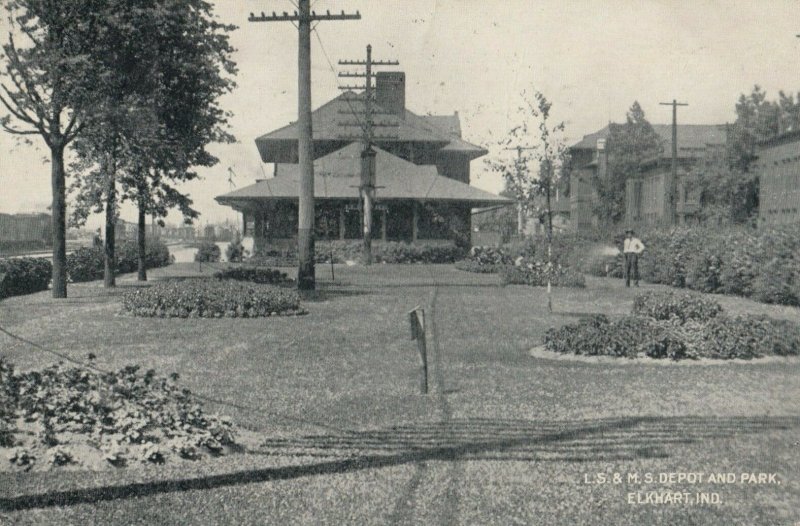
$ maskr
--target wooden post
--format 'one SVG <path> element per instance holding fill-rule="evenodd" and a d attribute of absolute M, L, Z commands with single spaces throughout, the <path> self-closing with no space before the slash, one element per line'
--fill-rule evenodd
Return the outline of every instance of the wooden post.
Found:
<path fill-rule="evenodd" d="M 344 241 L 346 232 L 346 203 L 342 203 L 341 207 L 339 210 L 339 239 Z"/>
<path fill-rule="evenodd" d="M 383 209 L 382 214 L 382 222 L 381 231 L 382 241 L 386 242 L 387 240 L 387 229 L 388 211 Z"/>
<path fill-rule="evenodd" d="M 428 371 L 426 341 L 425 324 L 424 310 L 418 306 L 408 312 L 411 331 L 411 339 L 417 341 L 420 363 L 420 394 L 428 394 Z"/>

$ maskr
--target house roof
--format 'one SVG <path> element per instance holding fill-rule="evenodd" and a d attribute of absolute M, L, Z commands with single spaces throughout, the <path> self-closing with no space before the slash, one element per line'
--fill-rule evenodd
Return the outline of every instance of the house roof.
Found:
<path fill-rule="evenodd" d="M 679 124 L 677 128 L 679 157 L 695 157 L 702 155 L 702 151 L 708 146 L 724 145 L 726 141 L 726 125 L 707 125 Z M 584 136 L 582 140 L 573 145 L 569 149 L 587 149 L 594 150 L 598 139 L 607 139 L 610 134 L 610 127 L 606 126 L 600 130 Z M 653 128 L 656 134 L 661 138 L 663 146 L 663 156 L 671 156 L 672 126 L 667 124 L 652 124 Z"/>
<path fill-rule="evenodd" d="M 380 113 L 374 117 L 376 122 L 390 124 L 392 127 L 378 127 L 376 131 L 376 143 L 406 142 L 425 143 L 434 148 L 467 153 L 471 159 L 485 155 L 488 151 L 478 146 L 460 139 L 460 122 L 458 116 L 419 116 L 406 109 L 404 119 L 387 112 L 377 104 L 373 104 L 374 110 Z M 356 115 L 363 115 L 364 109 L 363 95 L 348 91 L 324 104 L 312 112 L 312 132 L 316 150 L 323 155 L 336 150 L 353 141 L 350 137 L 360 135 L 360 129 L 355 126 L 347 126 L 342 124 L 358 122 Z M 293 122 L 288 125 L 261 136 L 255 141 L 263 162 L 294 162 L 297 149 L 297 123 Z M 392 137 L 379 138 L 380 135 Z"/>
<path fill-rule="evenodd" d="M 415 165 L 376 147 L 377 199 L 413 199 L 468 202 L 476 206 L 511 203 L 509 199 L 489 193 L 461 182 L 438 175 L 436 167 L 431 165 Z M 348 146 L 314 161 L 316 199 L 358 199 L 362 148 L 359 143 L 353 143 Z M 299 187 L 299 166 L 295 164 L 278 164 L 276 177 L 258 181 L 254 184 L 217 197 L 217 201 L 223 204 L 239 207 L 252 199 L 297 199 Z"/>

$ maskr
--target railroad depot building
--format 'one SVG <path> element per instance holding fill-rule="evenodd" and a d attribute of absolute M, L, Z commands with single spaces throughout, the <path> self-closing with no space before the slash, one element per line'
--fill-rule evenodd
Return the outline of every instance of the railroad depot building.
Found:
<path fill-rule="evenodd" d="M 761 143 L 755 168 L 759 176 L 759 225 L 771 225 L 800 224 L 800 130 L 785 133 Z"/>
<path fill-rule="evenodd" d="M 654 131 L 660 136 L 663 147 L 661 155 L 647 162 L 641 174 L 626 181 L 625 224 L 633 226 L 647 226 L 668 225 L 670 221 L 668 193 L 668 184 L 671 167 L 671 125 L 652 124 Z M 614 155 L 606 147 L 606 141 L 611 132 L 607 126 L 597 132 L 587 135 L 569 149 L 574 169 L 570 182 L 570 225 L 573 230 L 583 231 L 598 227 L 599 223 L 594 211 L 598 198 L 594 183 L 595 178 L 608 178 L 608 164 L 609 154 Z M 677 126 L 678 143 L 677 224 L 689 224 L 695 221 L 700 208 L 699 195 L 695 192 L 688 191 L 682 179 L 693 167 L 720 154 L 724 149 L 727 137 L 725 125 L 682 125 Z"/>
<path fill-rule="evenodd" d="M 405 108 L 405 75 L 401 72 L 381 72 L 376 74 L 373 107 L 378 115 L 375 120 L 392 126 L 377 129 L 373 148 L 376 152 L 376 196 L 372 230 L 374 240 L 435 243 L 448 242 L 469 243 L 472 208 L 514 203 L 508 199 L 470 186 L 470 162 L 486 154 L 486 150 L 462 139 L 459 115 L 418 115 Z M 362 144 L 354 135 L 357 129 L 346 124 L 364 115 L 363 98 L 351 92 L 345 92 L 312 112 L 316 230 L 318 239 L 360 239 L 362 234 L 359 195 Z M 273 176 L 216 198 L 219 203 L 229 206 L 243 214 L 246 235 L 253 235 L 255 253 L 296 246 L 299 180 L 297 124 L 293 123 L 260 137 L 255 140 L 262 162 L 273 164 Z"/>

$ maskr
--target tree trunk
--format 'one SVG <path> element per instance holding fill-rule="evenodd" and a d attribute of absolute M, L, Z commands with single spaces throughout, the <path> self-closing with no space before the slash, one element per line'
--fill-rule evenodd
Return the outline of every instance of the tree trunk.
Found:
<path fill-rule="evenodd" d="M 144 196 L 139 194 L 138 213 L 138 248 L 137 252 L 138 258 L 138 281 L 147 281 L 146 266 L 146 229 Z"/>
<path fill-rule="evenodd" d="M 59 145 L 51 147 L 52 223 L 52 236 L 53 240 L 52 255 L 52 298 L 67 298 L 66 236 L 66 193 L 64 159 L 64 147 Z"/>
<path fill-rule="evenodd" d="M 106 194 L 105 215 L 105 246 L 104 269 L 104 287 L 108 288 L 115 287 L 115 274 L 116 270 L 115 247 L 116 204 L 116 190 L 114 178 L 112 174 L 106 174 L 109 178 L 109 182 Z"/>
<path fill-rule="evenodd" d="M 551 185 L 552 179 L 551 166 L 548 161 L 546 164 L 546 186 L 545 184 L 546 196 L 547 232 L 548 270 L 549 268 L 547 283 L 548 307 L 548 311 L 552 313 L 552 305 L 551 276 L 553 272 L 552 263 L 552 239 L 553 235 L 552 222 L 551 197 Z"/>

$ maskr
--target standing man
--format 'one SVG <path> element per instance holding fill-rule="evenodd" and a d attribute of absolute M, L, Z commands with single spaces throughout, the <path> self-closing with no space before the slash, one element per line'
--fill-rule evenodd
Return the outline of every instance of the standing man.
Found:
<path fill-rule="evenodd" d="M 625 262 L 625 283 L 626 287 L 630 287 L 631 273 L 633 273 L 634 284 L 637 288 L 639 285 L 638 258 L 645 248 L 642 242 L 635 236 L 633 229 L 627 229 L 623 247 L 623 251 Z"/>

